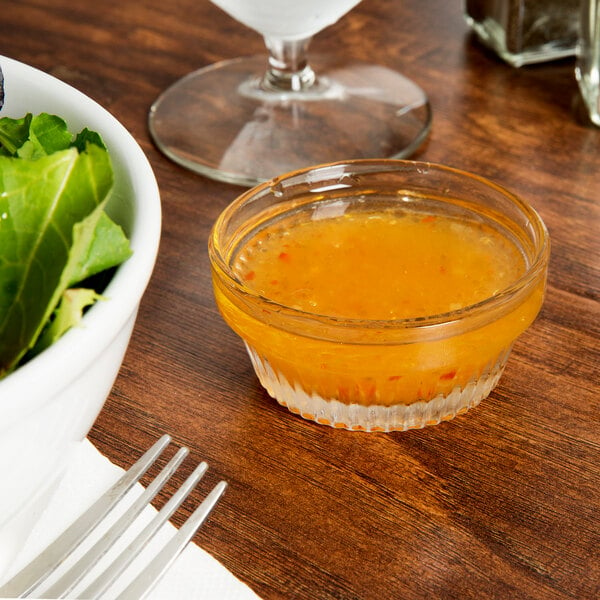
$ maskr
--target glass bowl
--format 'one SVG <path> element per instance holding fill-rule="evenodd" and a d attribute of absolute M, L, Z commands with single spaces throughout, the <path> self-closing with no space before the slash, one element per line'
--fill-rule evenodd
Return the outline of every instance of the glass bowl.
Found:
<path fill-rule="evenodd" d="M 549 249 L 548 233 L 539 215 L 523 199 L 482 177 L 444 166 L 420 162 L 387 159 L 349 161 L 312 167 L 286 174 L 246 191 L 224 210 L 215 223 L 208 242 L 216 304 L 226 322 L 243 339 L 258 378 L 270 395 L 295 414 L 325 425 L 359 431 L 391 431 L 418 428 L 448 420 L 477 405 L 497 385 L 515 339 L 530 326 L 540 309 L 544 298 Z"/>

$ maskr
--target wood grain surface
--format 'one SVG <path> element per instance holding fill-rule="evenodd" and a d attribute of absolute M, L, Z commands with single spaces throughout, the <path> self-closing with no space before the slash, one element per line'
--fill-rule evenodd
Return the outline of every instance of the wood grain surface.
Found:
<path fill-rule="evenodd" d="M 259 387 L 242 344 L 221 319 L 213 301 L 206 244 L 212 222 L 242 188 L 206 179 L 172 163 L 153 146 L 146 126 L 149 107 L 158 94 L 181 76 L 219 60 L 263 52 L 262 40 L 205 0 L 104 0 L 97 2 L 66 0 L 0 0 L 0 52 L 53 74 L 100 102 L 131 131 L 151 161 L 161 189 L 164 222 L 160 253 L 120 375 L 89 437 L 115 463 L 127 467 L 160 433 L 167 432 L 212 467 L 195 495 L 200 499 L 219 477 L 230 481 L 229 491 L 195 540 L 265 599 L 365 600 L 462 599 L 600 599 L 600 400 L 599 396 L 600 130 L 588 124 L 583 114 L 571 59 L 514 70 L 480 45 L 467 30 L 460 0 L 367 0 L 313 40 L 313 50 L 379 63 L 401 71 L 426 89 L 433 107 L 433 130 L 416 157 L 476 172 L 521 194 L 539 211 L 551 233 L 552 249 L 546 302 L 536 322 L 517 342 L 499 387 L 477 408 L 449 422 L 421 430 L 389 434 L 350 433 L 307 422 L 281 408 Z M 194 505 L 189 503 L 174 521 L 179 524 Z M 192 460 L 177 482 L 192 470 Z"/>

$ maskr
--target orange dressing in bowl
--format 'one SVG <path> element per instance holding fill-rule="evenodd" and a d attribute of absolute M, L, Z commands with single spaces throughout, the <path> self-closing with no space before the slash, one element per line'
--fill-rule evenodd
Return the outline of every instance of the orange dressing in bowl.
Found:
<path fill-rule="evenodd" d="M 281 396 L 272 386 L 299 391 L 307 396 L 349 404 L 388 406 L 428 401 L 468 386 L 496 385 L 513 342 L 533 321 L 543 301 L 544 281 L 513 297 L 508 305 L 482 315 L 460 310 L 480 303 L 515 283 L 527 268 L 526 259 L 511 234 L 489 218 L 463 210 L 450 215 L 393 207 L 338 211 L 340 200 L 320 208 L 296 209 L 256 225 L 230 255 L 231 270 L 237 280 L 238 292 L 214 275 L 215 299 L 226 322 L 245 340 L 262 383 L 275 398 Z M 420 326 L 420 320 L 439 315 Z"/>
<path fill-rule="evenodd" d="M 487 224 L 466 221 L 446 216 L 408 212 L 398 215 L 392 211 L 347 213 L 334 218 L 301 221 L 293 217 L 267 227 L 249 241 L 238 254 L 233 269 L 240 279 L 255 292 L 278 303 L 306 312 L 351 319 L 406 319 L 447 313 L 482 301 L 513 283 L 524 272 L 525 262 L 517 247 Z"/>

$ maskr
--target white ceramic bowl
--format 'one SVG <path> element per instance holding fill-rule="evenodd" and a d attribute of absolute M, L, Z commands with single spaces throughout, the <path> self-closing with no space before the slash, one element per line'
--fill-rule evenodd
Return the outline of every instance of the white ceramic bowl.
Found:
<path fill-rule="evenodd" d="M 95 304 L 85 316 L 83 326 L 72 330 L 39 356 L 0 381 L 0 577 L 16 553 L 59 479 L 72 450 L 89 432 L 110 391 L 120 367 L 131 335 L 139 304 L 153 270 L 160 239 L 161 215 L 159 192 L 154 174 L 142 150 L 125 128 L 101 106 L 77 90 L 49 75 L 0 55 L 0 63 L 5 79 L 5 101 L 0 116 L 21 117 L 28 112 L 57 114 L 66 120 L 71 131 L 77 132 L 86 127 L 100 132 L 108 148 L 115 172 L 115 186 L 107 211 L 123 227 L 130 238 L 133 254 L 116 272 L 103 294 L 109 300 Z"/>

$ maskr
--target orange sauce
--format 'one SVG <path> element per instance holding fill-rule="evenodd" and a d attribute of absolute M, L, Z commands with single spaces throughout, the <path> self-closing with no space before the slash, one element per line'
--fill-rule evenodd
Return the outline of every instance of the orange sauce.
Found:
<path fill-rule="evenodd" d="M 389 320 L 408 319 L 443 314 L 475 304 L 511 285 L 526 269 L 525 259 L 514 243 L 485 222 L 406 211 L 381 210 L 348 212 L 327 218 L 310 218 L 303 213 L 268 224 L 244 244 L 233 259 L 233 271 L 240 282 L 252 291 L 279 304 L 310 313 L 346 319 Z M 332 341 L 328 335 L 319 336 L 319 328 L 304 332 L 298 324 L 294 331 L 287 328 L 277 308 L 259 304 L 241 309 L 235 295 L 215 281 L 216 300 L 226 321 L 269 366 L 292 387 L 299 386 L 307 393 L 347 403 L 390 405 L 430 399 L 472 382 L 504 355 L 516 337 L 530 324 L 541 306 L 543 285 L 493 322 L 475 326 L 455 327 L 451 336 L 434 333 L 402 343 L 384 327 L 372 329 L 361 338 L 361 327 L 348 325 L 354 331 L 350 341 Z"/>
<path fill-rule="evenodd" d="M 297 223 L 284 222 L 262 231 L 238 255 L 234 269 L 239 278 L 256 292 L 281 304 L 311 313 L 354 319 L 391 319 L 412 318 L 445 313 L 482 301 L 515 281 L 525 269 L 524 260 L 515 246 L 487 225 L 439 216 L 410 213 L 398 216 L 390 212 L 368 213 L 347 213 L 334 219 L 311 220 Z"/>

